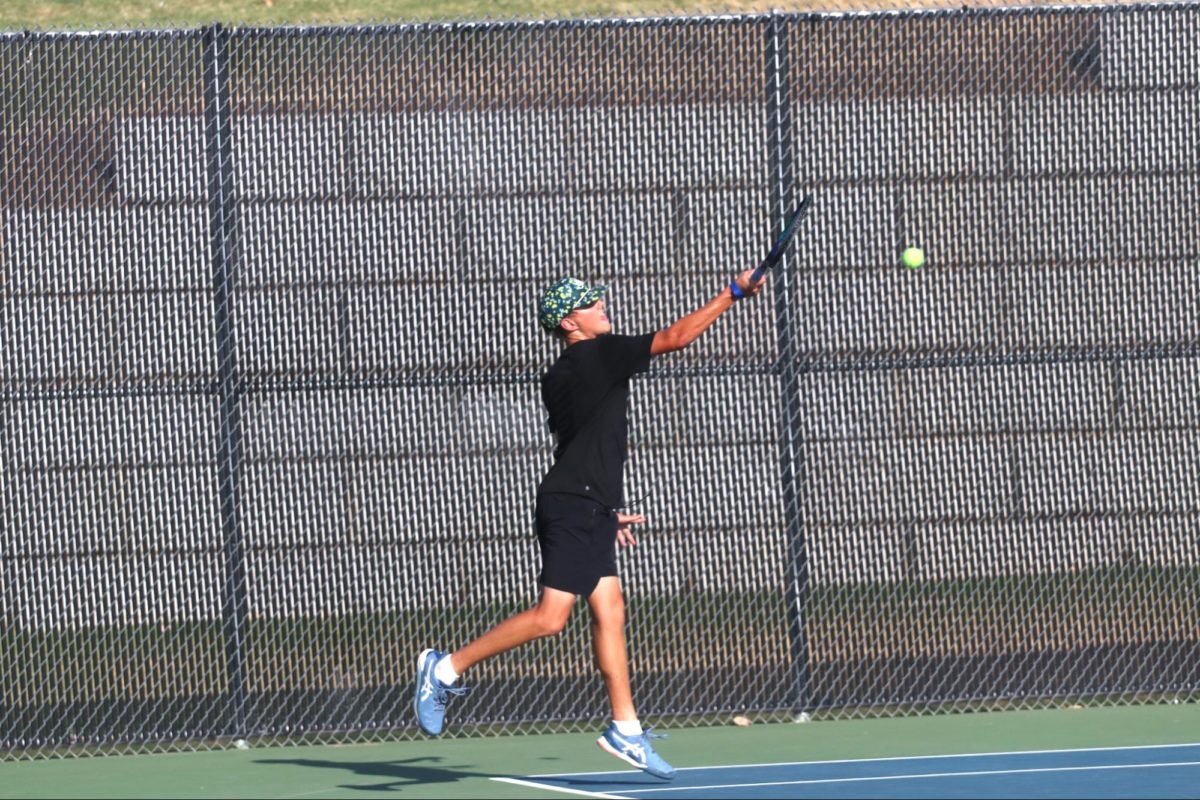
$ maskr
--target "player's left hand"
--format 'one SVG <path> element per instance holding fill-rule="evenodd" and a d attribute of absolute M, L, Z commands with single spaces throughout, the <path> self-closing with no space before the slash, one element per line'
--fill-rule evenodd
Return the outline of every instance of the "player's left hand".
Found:
<path fill-rule="evenodd" d="M 636 545 L 636 541 L 631 533 L 630 526 L 634 524 L 640 524 L 645 522 L 645 516 L 641 514 L 625 514 L 617 511 L 618 530 L 617 528 L 617 540 L 623 546 Z"/>

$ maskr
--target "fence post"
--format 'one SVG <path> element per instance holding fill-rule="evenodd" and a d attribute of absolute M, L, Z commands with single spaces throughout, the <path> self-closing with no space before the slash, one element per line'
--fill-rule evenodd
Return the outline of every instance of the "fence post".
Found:
<path fill-rule="evenodd" d="M 779 358 L 777 366 L 781 396 L 780 473 L 786 541 L 788 545 L 785 575 L 788 633 L 795 677 L 793 711 L 802 713 L 808 704 L 808 645 L 805 626 L 808 575 L 805 535 L 800 498 L 803 445 L 799 416 L 799 366 L 795 334 L 797 322 L 793 295 L 799 290 L 793 284 L 792 257 L 785 254 L 783 263 L 773 276 L 776 330 Z M 788 212 L 795 204 L 790 73 L 790 51 L 786 17 L 774 10 L 769 17 L 766 48 L 767 106 L 767 139 L 769 155 L 770 216 L 775 232 L 782 230 Z"/>
<path fill-rule="evenodd" d="M 238 512 L 242 449 L 240 411 L 240 384 L 237 368 L 231 290 L 239 256 L 238 209 L 234 192 L 228 62 L 228 31 L 216 23 L 205 29 L 203 37 L 204 135 L 213 283 L 213 295 L 218 382 L 219 420 L 217 447 L 219 507 L 225 564 L 222 606 L 222 628 L 226 659 L 229 697 L 235 708 L 235 728 L 233 736 L 246 736 L 245 645 L 247 598 L 244 545 Z"/>

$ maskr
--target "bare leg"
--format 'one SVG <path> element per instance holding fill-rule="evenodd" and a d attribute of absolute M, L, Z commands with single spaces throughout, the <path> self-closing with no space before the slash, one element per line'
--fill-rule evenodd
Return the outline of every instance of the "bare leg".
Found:
<path fill-rule="evenodd" d="M 637 714 L 632 699 L 626 643 L 624 631 L 625 617 L 625 607 L 619 581 L 616 576 L 603 577 L 587 601 L 592 612 L 593 644 L 597 665 L 604 679 L 612 708 L 613 720 L 630 721 L 637 720 Z"/>
<path fill-rule="evenodd" d="M 576 600 L 576 595 L 543 586 L 542 596 L 536 606 L 507 619 L 467 645 L 451 654 L 451 665 L 456 672 L 462 673 L 477 663 L 535 639 L 559 633 L 566 625 Z"/>

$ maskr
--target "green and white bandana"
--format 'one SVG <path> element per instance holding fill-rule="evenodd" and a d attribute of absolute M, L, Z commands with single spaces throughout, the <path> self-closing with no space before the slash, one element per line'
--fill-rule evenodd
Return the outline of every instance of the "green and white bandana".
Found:
<path fill-rule="evenodd" d="M 551 332 L 557 329 L 563 319 L 573 311 L 591 304 L 606 297 L 608 287 L 603 285 L 592 287 L 575 278 L 567 277 L 558 280 L 545 291 L 539 304 L 538 313 L 539 321 L 543 328 Z"/>

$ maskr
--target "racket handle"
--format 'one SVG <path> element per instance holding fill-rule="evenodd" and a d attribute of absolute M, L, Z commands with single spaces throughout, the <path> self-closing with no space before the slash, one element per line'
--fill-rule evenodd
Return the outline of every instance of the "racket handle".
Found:
<path fill-rule="evenodd" d="M 772 260 L 769 255 L 754 271 L 751 276 L 751 285 L 755 284 L 760 280 L 761 280 L 771 266 L 773 266 Z"/>
<path fill-rule="evenodd" d="M 769 265 L 765 260 L 752 274 L 750 280 L 750 284 L 752 287 L 760 281 L 768 269 Z M 736 279 L 730 283 L 731 293 L 735 301 L 744 298 L 746 294 L 737 283 Z"/>

